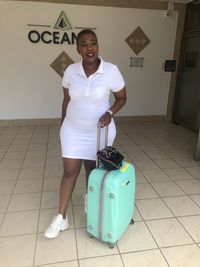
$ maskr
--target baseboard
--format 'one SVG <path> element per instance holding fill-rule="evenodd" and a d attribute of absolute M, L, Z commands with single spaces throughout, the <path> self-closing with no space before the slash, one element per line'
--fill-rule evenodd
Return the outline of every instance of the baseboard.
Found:
<path fill-rule="evenodd" d="M 0 125 L 1 127 L 26 126 L 31 126 L 50 125 L 59 125 L 60 123 L 60 118 L 51 118 L 47 119 L 28 119 L 8 120 L 0 120 Z M 115 117 L 115 121 L 118 122 L 149 122 L 156 121 L 154 122 L 164 121 L 168 121 L 170 120 L 166 117 L 168 116 L 120 116 L 122 117 Z"/>

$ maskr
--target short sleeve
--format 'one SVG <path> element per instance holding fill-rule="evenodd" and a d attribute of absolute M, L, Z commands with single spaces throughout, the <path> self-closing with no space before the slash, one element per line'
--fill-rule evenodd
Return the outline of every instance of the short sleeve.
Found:
<path fill-rule="evenodd" d="M 116 65 L 113 65 L 113 67 L 110 74 L 109 73 L 110 79 L 108 80 L 112 81 L 110 83 L 110 88 L 112 92 L 117 92 L 121 90 L 125 87 L 125 82 L 123 77 L 121 73 Z"/>
<path fill-rule="evenodd" d="M 62 82 L 62 86 L 65 88 L 69 88 L 70 82 L 70 74 L 69 76 L 70 72 L 70 66 L 68 66 L 65 71 L 63 77 Z"/>

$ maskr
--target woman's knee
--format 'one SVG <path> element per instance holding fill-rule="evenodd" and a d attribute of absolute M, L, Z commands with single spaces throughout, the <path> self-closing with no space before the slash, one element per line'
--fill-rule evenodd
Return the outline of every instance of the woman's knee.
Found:
<path fill-rule="evenodd" d="M 74 177 L 76 178 L 79 174 L 81 166 L 81 162 L 77 161 L 70 161 L 72 162 L 64 160 L 63 176 L 63 178 L 69 179 L 70 178 L 74 178 Z"/>

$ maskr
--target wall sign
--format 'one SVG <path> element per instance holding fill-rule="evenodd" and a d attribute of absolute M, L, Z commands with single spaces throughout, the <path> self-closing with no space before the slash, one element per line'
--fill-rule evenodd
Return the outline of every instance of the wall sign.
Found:
<path fill-rule="evenodd" d="M 165 72 L 175 72 L 176 68 L 176 60 L 167 60 L 166 59 L 164 68 Z"/>
<path fill-rule="evenodd" d="M 62 11 L 57 20 L 54 26 L 48 25 L 28 24 L 28 26 L 34 28 L 28 32 L 28 38 L 30 42 L 36 44 L 40 42 L 44 43 L 45 44 L 63 44 L 74 45 L 76 41 L 76 33 L 74 32 L 71 24 L 64 12 Z M 82 29 L 87 28 L 88 30 L 88 27 L 75 27 L 75 29 Z M 45 31 L 40 29 L 45 28 Z M 89 28 L 92 29 L 96 29 L 94 28 Z M 49 29 L 53 28 L 53 30 Z"/>

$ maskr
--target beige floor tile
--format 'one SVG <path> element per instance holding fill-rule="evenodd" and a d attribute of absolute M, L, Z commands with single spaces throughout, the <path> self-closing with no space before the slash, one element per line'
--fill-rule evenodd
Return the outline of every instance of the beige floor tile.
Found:
<path fill-rule="evenodd" d="M 60 185 L 62 177 L 58 176 L 60 177 L 56 177 L 46 178 L 44 179 L 43 190 L 44 191 L 59 191 L 60 187 Z"/>
<path fill-rule="evenodd" d="M 79 267 L 78 262 L 79 261 L 66 261 L 68 262 L 64 261 L 66 262 L 51 264 L 47 264 L 46 266 L 46 264 L 42 267 Z M 40 266 L 41 267 L 41 265 L 34 265 L 35 267 L 39 266 L 38 267 Z"/>
<path fill-rule="evenodd" d="M 176 196 L 178 197 L 173 197 L 163 198 L 164 201 L 171 210 L 175 215 L 176 216 L 182 216 L 191 215 L 200 214 L 200 207 L 199 207 L 187 196 Z"/>
<path fill-rule="evenodd" d="M 85 188 L 76 188 L 72 194 L 72 201 L 74 206 L 84 205 L 84 197 L 86 190 L 85 192 Z"/>
<path fill-rule="evenodd" d="M 144 221 L 143 220 L 136 206 L 135 205 L 134 210 L 133 218 L 134 222 Z"/>
<path fill-rule="evenodd" d="M 149 182 L 156 182 L 163 181 L 167 181 L 171 180 L 169 176 L 162 170 L 158 169 L 159 170 L 146 170 L 142 171 L 143 174 Z"/>
<path fill-rule="evenodd" d="M 200 167 L 190 167 L 185 169 L 190 173 L 196 178 L 200 178 Z"/>
<path fill-rule="evenodd" d="M 197 247 L 199 246 L 193 245 L 188 245 L 186 246 L 174 247 L 163 249 L 162 250 L 163 253 L 170 267 L 189 267 L 187 266 L 194 267 L 199 267 L 200 259 L 200 248 Z"/>
<path fill-rule="evenodd" d="M 17 169 L 21 168 L 23 161 L 23 159 L 3 159 L 3 160 L 0 164 L 0 168 L 1 170 L 9 168 L 10 169 L 12 169 L 19 168 Z"/>
<path fill-rule="evenodd" d="M 165 204 L 161 199 L 149 199 L 147 200 L 138 200 L 136 201 L 136 205 L 144 220 L 147 220 L 165 218 L 174 217 L 174 216 Z"/>
<path fill-rule="evenodd" d="M 11 195 L 0 195 L 0 213 L 2 213 L 6 212 L 7 207 L 10 199 L 11 197 Z"/>
<path fill-rule="evenodd" d="M 35 168 L 25 168 L 21 169 L 19 176 L 19 179 L 42 179 L 44 174 L 44 168 L 37 167 Z"/>
<path fill-rule="evenodd" d="M 61 157 L 47 157 L 46 162 L 46 166 L 58 166 L 62 168 L 63 166 L 63 161 Z"/>
<path fill-rule="evenodd" d="M 149 144 L 139 144 L 139 147 L 145 152 L 150 152 L 155 151 L 159 153 L 160 152 L 162 151 L 158 149 L 158 147 L 150 142 Z M 147 154 L 148 156 L 148 153 Z"/>
<path fill-rule="evenodd" d="M 36 192 L 40 192 L 42 189 L 42 179 L 37 179 L 31 180 L 32 179 L 28 180 L 18 180 L 15 187 L 14 192 L 15 193 L 21 193 Z"/>
<path fill-rule="evenodd" d="M 175 159 L 177 163 L 179 163 L 181 166 L 185 168 L 190 167 L 197 167 L 199 166 L 197 161 L 193 160 L 195 159 L 187 158 L 180 158 L 182 159 L 178 158 L 180 159 Z"/>
<path fill-rule="evenodd" d="M 0 181 L 0 195 L 10 194 L 12 193 L 16 182 L 14 180 L 10 180 L 8 181 Z"/>
<path fill-rule="evenodd" d="M 1 225 L 3 221 L 5 214 L 4 213 L 0 213 L 0 228 L 1 230 Z"/>
<path fill-rule="evenodd" d="M 7 213 L 4 220 L 3 224 L 0 231 L 0 236 L 2 237 L 15 235 L 30 234 L 37 233 L 37 227 L 38 221 L 39 211 L 24 211 L 26 212 L 21 212 Z"/>
<path fill-rule="evenodd" d="M 134 166 L 135 168 L 135 178 L 136 184 L 142 183 L 146 183 L 147 181 L 147 180 L 141 172 Z"/>
<path fill-rule="evenodd" d="M 80 229 L 77 229 L 76 233 L 77 235 L 77 242 L 79 259 L 94 257 L 103 256 L 114 254 L 118 254 L 119 252 L 116 245 L 113 249 L 110 249 L 106 243 L 100 241 L 95 238 L 89 238 L 86 232 L 86 229 L 84 228 Z"/>
<path fill-rule="evenodd" d="M 59 205 L 59 191 L 50 191 L 48 192 L 42 192 L 42 196 L 41 207 L 43 209 L 53 208 L 57 208 Z"/>
<path fill-rule="evenodd" d="M 151 183 L 151 184 L 155 190 L 159 195 L 159 196 L 163 197 L 172 196 L 185 195 L 185 193 L 184 191 L 180 189 L 180 187 L 176 185 L 173 181 L 165 181 L 163 182 Z"/>
<path fill-rule="evenodd" d="M 6 153 L 8 150 L 9 146 L 8 145 L 0 144 L 0 152 L 2 153 Z"/>
<path fill-rule="evenodd" d="M 85 173 L 82 174 L 81 173 L 77 179 L 75 187 L 75 190 L 79 188 L 84 188 L 85 189 L 86 188 L 85 179 Z"/>
<path fill-rule="evenodd" d="M 45 159 L 43 158 L 44 159 L 40 158 L 33 158 L 35 159 L 30 158 L 26 158 L 23 163 L 22 168 L 40 168 L 44 167 Z"/>
<path fill-rule="evenodd" d="M 12 180 L 16 180 L 18 176 L 19 172 L 19 169 L 7 169 L 5 170 L 0 170 L 0 181 L 2 181 L 7 180 L 5 181 Z"/>
<path fill-rule="evenodd" d="M 156 164 L 158 164 L 159 167 L 163 169 L 166 168 L 164 169 L 171 168 L 177 168 L 181 166 L 173 160 L 169 158 L 167 159 L 162 159 L 154 160 Z"/>
<path fill-rule="evenodd" d="M 163 220 L 148 221 L 146 222 L 148 227 L 155 239 L 159 247 L 163 247 L 174 246 L 189 244 L 193 243 L 193 241 L 187 233 L 176 219 L 161 219 Z"/>
<path fill-rule="evenodd" d="M 76 206 L 75 208 L 74 206 L 74 211 L 75 227 L 77 228 L 86 227 L 86 213 L 84 211 L 84 206 Z"/>
<path fill-rule="evenodd" d="M 45 209 L 40 211 L 39 225 L 38 230 L 39 232 L 43 232 L 48 228 L 51 223 L 54 216 L 58 213 L 58 209 L 56 208 L 52 209 Z M 72 207 L 69 207 L 67 211 L 67 213 L 69 224 L 69 228 L 67 229 L 73 229 L 74 227 L 74 221 L 73 216 Z"/>
<path fill-rule="evenodd" d="M 21 151 L 17 152 L 10 152 L 6 153 L 5 157 L 4 158 L 5 160 L 12 159 L 24 159 L 25 155 L 25 151 Z"/>
<path fill-rule="evenodd" d="M 151 250 L 147 251 L 137 252 L 125 254 L 121 254 L 124 264 L 125 267 L 133 267 L 131 266 L 138 267 L 168 267 L 168 265 L 165 260 L 160 251 L 158 250 Z"/>
<path fill-rule="evenodd" d="M 15 194 L 13 195 L 9 204 L 8 209 L 9 212 L 31 210 L 38 210 L 40 205 L 40 201 L 41 195 L 40 193 L 26 193 L 22 194 Z"/>
<path fill-rule="evenodd" d="M 144 183 L 140 184 L 137 184 L 136 189 L 136 197 L 134 198 L 139 199 L 155 198 L 159 197 L 158 196 L 158 195 L 148 183 Z"/>
<path fill-rule="evenodd" d="M 200 205 L 200 194 L 196 194 L 198 195 L 193 195 L 189 196 L 198 204 L 199 207 Z"/>
<path fill-rule="evenodd" d="M 185 180 L 183 181 L 177 181 L 176 183 L 188 194 L 200 194 L 200 181 L 196 180 Z"/>
<path fill-rule="evenodd" d="M 32 150 L 28 150 L 25 157 L 27 159 L 31 158 L 32 159 L 39 158 L 44 159 L 46 156 L 46 151 L 42 151 Z"/>
<path fill-rule="evenodd" d="M 10 237 L 0 238 L 0 266 L 5 267 L 9 266 L 10 267 L 32 266 L 33 262 L 34 252 L 36 239 L 36 235 L 28 235 L 26 236 L 20 236 Z"/>
<path fill-rule="evenodd" d="M 31 150 L 29 151 L 34 150 L 41 151 L 45 151 L 47 147 L 47 144 L 35 144 L 31 143 L 29 146 L 28 150 Z"/>
<path fill-rule="evenodd" d="M 62 177 L 63 173 L 63 167 L 55 166 L 46 166 L 45 171 L 44 177 L 47 178 L 58 176 L 57 177 L 59 176 Z"/>
<path fill-rule="evenodd" d="M 170 157 L 162 151 L 158 149 L 154 149 L 156 150 L 148 151 L 145 152 L 148 156 L 149 157 L 154 160 L 163 159 L 167 159 Z"/>
<path fill-rule="evenodd" d="M 8 152 L 15 151 L 27 151 L 28 145 L 29 144 L 17 144 L 15 145 L 11 145 L 8 150 Z"/>
<path fill-rule="evenodd" d="M 122 267 L 124 266 L 121 259 L 119 255 L 113 255 L 109 256 L 101 257 L 97 257 L 90 259 L 86 259 L 80 260 L 80 267 L 113 267 Z"/>
<path fill-rule="evenodd" d="M 134 224 L 129 226 L 127 230 L 122 237 L 118 242 L 118 246 L 120 251 L 120 253 L 124 253 L 128 252 L 139 251 L 157 248 L 157 246 L 151 235 L 148 230 L 146 226 L 143 222 L 135 222 Z"/>
<path fill-rule="evenodd" d="M 65 261 L 73 260 L 77 260 L 77 258 L 75 236 L 74 230 L 68 230 L 61 232 L 57 238 L 53 239 L 48 239 L 43 236 L 43 234 L 39 234 L 36 246 L 35 262 L 34 263 L 35 265 L 44 264 L 57 263 Z"/>
<path fill-rule="evenodd" d="M 165 169 L 164 171 L 169 175 L 171 179 L 175 181 L 178 180 L 194 179 L 194 176 L 193 176 L 188 172 L 182 168 L 176 168 L 172 169 Z"/>
<path fill-rule="evenodd" d="M 159 169 L 158 165 L 156 164 L 155 163 L 155 162 L 149 159 L 150 160 L 135 160 L 134 162 L 136 166 L 140 171 L 149 170 L 154 170 Z"/>
<path fill-rule="evenodd" d="M 139 151 L 131 151 L 127 152 L 126 150 L 126 152 L 128 156 L 132 161 L 143 160 L 148 160 L 149 158 L 147 154 L 143 151 L 141 150 L 137 150 Z"/>
<path fill-rule="evenodd" d="M 178 218 L 178 219 L 184 227 L 195 241 L 196 242 L 200 242 L 200 215 L 196 215 L 198 216 L 191 216 Z"/>

